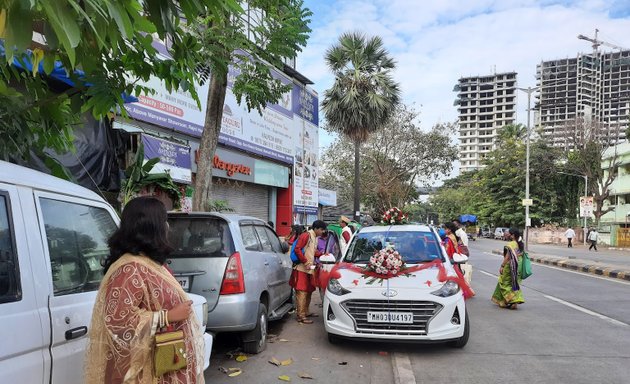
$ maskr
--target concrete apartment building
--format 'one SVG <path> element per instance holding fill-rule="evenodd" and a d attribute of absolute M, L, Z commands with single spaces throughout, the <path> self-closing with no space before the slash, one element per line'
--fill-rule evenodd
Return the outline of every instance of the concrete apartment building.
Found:
<path fill-rule="evenodd" d="M 602 141 L 612 145 L 625 138 L 625 130 L 629 124 L 630 76 L 630 50 L 605 53 L 596 50 L 592 53 L 580 54 L 574 58 L 545 61 L 537 65 L 537 85 L 539 89 L 534 114 L 535 125 L 542 136 L 555 146 L 572 149 L 576 141 L 588 128 L 596 131 L 595 135 Z"/>
<path fill-rule="evenodd" d="M 496 139 L 502 126 L 515 123 L 516 113 L 516 71 L 482 76 L 466 77 L 460 78 L 453 90 L 458 93 L 454 105 L 458 106 L 458 113 L 460 161 L 460 170 L 464 172 L 483 168 L 482 161 L 489 152 L 496 148 Z"/>

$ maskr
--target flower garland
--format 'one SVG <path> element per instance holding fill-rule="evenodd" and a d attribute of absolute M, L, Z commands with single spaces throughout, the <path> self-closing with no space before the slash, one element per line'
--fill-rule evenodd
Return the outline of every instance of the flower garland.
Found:
<path fill-rule="evenodd" d="M 378 280 L 382 283 L 383 280 L 399 276 L 404 276 L 408 277 L 412 275 L 407 272 L 408 268 L 400 253 L 391 246 L 388 246 L 378 251 L 375 251 L 374 255 L 370 257 L 369 261 L 363 269 L 362 278 L 370 279 L 366 284 L 371 284 Z"/>
<path fill-rule="evenodd" d="M 388 210 L 382 215 L 381 222 L 383 224 L 389 225 L 400 224 L 406 224 L 408 219 L 407 215 L 405 215 L 398 207 L 393 207 Z"/>

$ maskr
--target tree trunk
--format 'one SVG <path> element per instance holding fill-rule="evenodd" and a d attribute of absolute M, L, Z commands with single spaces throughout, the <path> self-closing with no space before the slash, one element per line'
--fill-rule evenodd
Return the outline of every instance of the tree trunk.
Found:
<path fill-rule="evenodd" d="M 221 75 L 213 73 L 210 80 L 207 102 L 207 107 L 204 128 L 201 139 L 197 160 L 197 171 L 194 186 L 194 192 L 192 206 L 193 211 L 206 211 L 209 206 L 211 196 L 213 160 L 218 141 L 221 125 L 224 104 L 227 88 L 227 73 Z"/>
<path fill-rule="evenodd" d="M 354 170 L 354 213 L 353 211 L 354 219 L 358 222 L 360 222 L 360 214 L 356 214 L 360 212 L 360 146 L 361 144 L 359 140 L 355 140 L 355 147 Z"/>

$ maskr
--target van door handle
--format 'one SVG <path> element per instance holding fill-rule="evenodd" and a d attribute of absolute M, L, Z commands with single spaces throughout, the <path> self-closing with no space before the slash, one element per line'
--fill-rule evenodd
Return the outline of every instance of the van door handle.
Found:
<path fill-rule="evenodd" d="M 78 338 L 87 334 L 88 329 L 87 326 L 83 326 L 75 328 L 74 328 L 65 332 L 65 338 L 66 340 L 70 340 Z"/>
<path fill-rule="evenodd" d="M 265 266 L 269 266 L 269 262 L 267 261 L 265 261 L 264 264 Z"/>

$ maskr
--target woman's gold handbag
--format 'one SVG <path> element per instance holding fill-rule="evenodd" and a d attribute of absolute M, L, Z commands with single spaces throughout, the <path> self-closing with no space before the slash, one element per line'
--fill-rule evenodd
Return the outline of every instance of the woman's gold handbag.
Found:
<path fill-rule="evenodd" d="M 187 366 L 186 353 L 186 348 L 184 338 L 184 334 L 182 330 L 170 332 L 160 333 L 155 334 L 154 361 L 154 372 L 157 377 L 159 377 L 167 373 L 179 370 Z"/>

